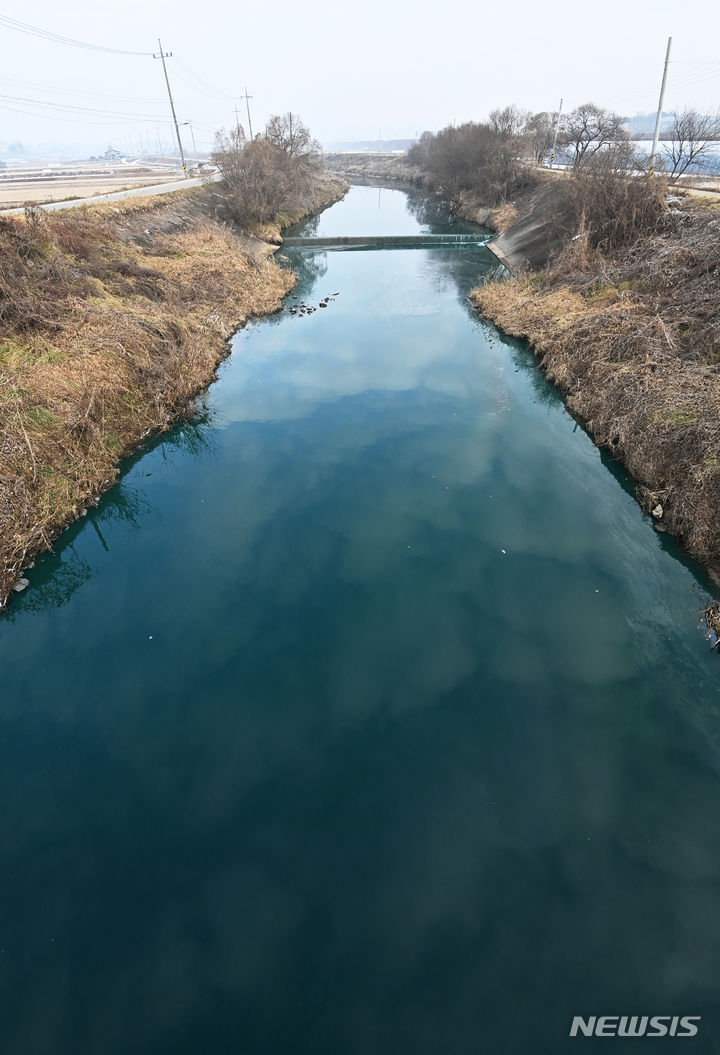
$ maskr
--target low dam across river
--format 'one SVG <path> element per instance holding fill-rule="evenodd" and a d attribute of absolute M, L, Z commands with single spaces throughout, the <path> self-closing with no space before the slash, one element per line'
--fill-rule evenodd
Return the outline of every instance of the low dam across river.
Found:
<path fill-rule="evenodd" d="M 289 237 L 284 239 L 282 247 L 293 248 L 315 248 L 319 249 L 332 248 L 421 248 L 464 245 L 474 247 L 485 245 L 490 238 L 474 233 L 472 234 L 431 234 L 409 235 L 309 237 Z"/>

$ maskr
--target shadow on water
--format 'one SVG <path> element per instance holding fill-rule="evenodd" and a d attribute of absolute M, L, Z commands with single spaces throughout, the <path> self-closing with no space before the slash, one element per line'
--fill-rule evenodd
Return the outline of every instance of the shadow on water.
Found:
<path fill-rule="evenodd" d="M 450 232 L 457 234 L 470 234 L 476 232 L 481 232 L 488 235 L 492 233 L 489 229 L 482 226 L 448 213 L 444 205 L 435 195 L 419 190 L 407 191 L 407 211 L 428 233 L 439 234 Z"/>
<path fill-rule="evenodd" d="M 215 436 L 218 429 L 213 424 L 213 412 L 200 397 L 194 405 L 193 416 L 183 420 L 169 431 L 151 439 L 121 463 L 118 482 L 101 497 L 98 504 L 64 530 L 51 551 L 38 555 L 34 566 L 24 572 L 30 583 L 29 589 L 14 597 L 0 619 L 12 623 L 25 612 L 39 612 L 62 607 L 68 603 L 77 590 L 91 579 L 95 570 L 89 562 L 78 554 L 74 544 L 83 530 L 92 529 L 105 553 L 111 551 L 112 542 L 108 528 L 116 535 L 119 527 L 126 535 L 140 531 L 144 519 L 156 512 L 139 480 L 152 475 L 149 471 L 133 476 L 132 471 L 151 453 L 158 453 L 165 464 L 172 465 L 182 456 L 196 459 L 211 458 L 216 448 Z"/>

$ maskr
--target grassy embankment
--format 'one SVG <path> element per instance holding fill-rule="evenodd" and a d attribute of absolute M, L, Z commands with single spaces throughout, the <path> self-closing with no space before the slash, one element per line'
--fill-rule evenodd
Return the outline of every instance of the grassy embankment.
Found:
<path fill-rule="evenodd" d="M 572 413 L 585 424 L 596 442 L 623 463 L 636 483 L 639 500 L 647 512 L 653 512 L 659 529 L 671 532 L 683 542 L 689 554 L 716 572 L 720 567 L 720 208 L 686 200 L 668 211 L 657 229 L 626 248 L 607 253 L 591 247 L 583 235 L 571 242 L 544 270 L 484 286 L 473 294 L 474 303 L 506 333 L 529 340 L 549 379 L 559 386 Z"/>
<path fill-rule="evenodd" d="M 168 428 L 187 407 L 192 398 L 212 381 L 218 364 L 228 354 L 228 337 L 250 317 L 277 311 L 296 278 L 273 261 L 270 246 L 236 232 L 212 219 L 212 194 L 201 190 L 94 206 L 75 211 L 0 218 L 0 608 L 34 554 L 50 547 L 53 538 L 115 480 L 119 461 L 147 437 Z M 344 194 L 345 186 L 320 178 L 304 213 Z M 297 212 L 287 222 L 302 218 Z"/>

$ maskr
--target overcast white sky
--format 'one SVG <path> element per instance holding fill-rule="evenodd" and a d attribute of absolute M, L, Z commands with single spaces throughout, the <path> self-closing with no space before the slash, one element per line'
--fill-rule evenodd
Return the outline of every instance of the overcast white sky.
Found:
<path fill-rule="evenodd" d="M 566 109 L 591 99 L 627 115 L 656 108 L 667 37 L 673 35 L 673 50 L 665 110 L 692 104 L 714 112 L 720 105 L 720 4 L 713 0 L 600 0 L 596 5 L 577 0 L 496 0 L 485 4 L 456 0 L 371 0 L 351 6 L 317 0 L 258 0 L 254 3 L 218 0 L 183 5 L 182 0 L 73 0 L 61 9 L 56 0 L 32 0 L 1 13 L 27 24 L 87 42 L 136 51 L 153 51 L 158 36 L 175 57 L 168 63 L 180 121 L 192 120 L 199 149 L 210 145 L 214 129 L 233 123 L 236 96 L 244 119 L 243 90 L 247 84 L 255 132 L 262 128 L 268 115 L 293 109 L 321 141 L 382 138 L 404 138 L 454 122 L 483 119 L 492 108 L 511 102 L 532 110 L 554 110 L 563 96 Z M 149 57 L 109 55 L 50 42 L 0 25 L 0 144 L 19 139 L 26 143 L 79 143 L 103 150 L 111 143 L 122 149 L 170 139 L 168 105 L 160 63 Z M 148 119 L 114 118 L 64 108 L 76 106 L 141 115 Z M 206 83 L 194 80 L 187 67 Z"/>

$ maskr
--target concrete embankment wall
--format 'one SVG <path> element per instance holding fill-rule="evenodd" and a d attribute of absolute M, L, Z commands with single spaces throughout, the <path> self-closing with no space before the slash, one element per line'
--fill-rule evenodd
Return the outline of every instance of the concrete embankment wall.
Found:
<path fill-rule="evenodd" d="M 552 253 L 560 249 L 563 239 L 567 233 L 563 219 L 566 209 L 563 185 L 554 180 L 546 183 L 513 202 L 519 215 L 514 223 L 488 243 L 488 247 L 504 265 L 514 272 L 526 268 L 533 270 L 544 267 Z"/>

